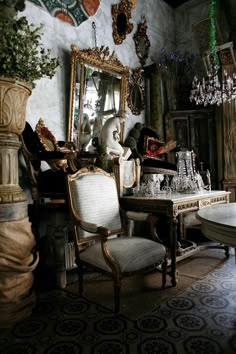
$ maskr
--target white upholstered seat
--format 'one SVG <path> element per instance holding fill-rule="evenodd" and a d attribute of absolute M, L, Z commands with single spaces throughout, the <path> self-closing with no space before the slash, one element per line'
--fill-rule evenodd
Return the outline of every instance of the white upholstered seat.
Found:
<path fill-rule="evenodd" d="M 115 304 L 115 312 L 119 311 L 121 281 L 123 277 L 137 273 L 147 271 L 153 269 L 162 264 L 163 277 L 162 282 L 163 287 L 165 286 L 166 276 L 166 249 L 157 239 L 153 240 L 143 237 L 133 237 L 124 236 L 121 217 L 120 216 L 119 200 L 115 178 L 104 171 L 95 167 L 84 168 L 72 175 L 67 176 L 68 193 L 68 197 L 74 228 L 74 239 L 76 247 L 76 261 L 78 266 L 80 294 L 83 290 L 82 266 L 85 265 L 104 272 L 112 277 L 114 286 Z"/>

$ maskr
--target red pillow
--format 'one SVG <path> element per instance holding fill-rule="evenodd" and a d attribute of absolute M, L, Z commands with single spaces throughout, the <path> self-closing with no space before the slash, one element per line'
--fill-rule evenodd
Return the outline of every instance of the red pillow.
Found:
<path fill-rule="evenodd" d="M 176 141 L 172 141 L 172 140 L 166 143 L 163 141 L 156 138 L 145 136 L 144 153 L 144 157 L 148 158 L 149 157 L 159 159 L 163 158 L 160 155 L 167 153 L 172 150 L 176 147 Z"/>

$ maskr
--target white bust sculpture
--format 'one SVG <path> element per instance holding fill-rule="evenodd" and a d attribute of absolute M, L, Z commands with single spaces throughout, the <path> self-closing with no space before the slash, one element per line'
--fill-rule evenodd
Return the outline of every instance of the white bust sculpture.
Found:
<path fill-rule="evenodd" d="M 103 126 L 101 132 L 100 138 L 100 142 L 101 144 L 106 146 L 107 154 L 109 155 L 122 156 L 124 152 L 124 150 L 120 143 L 119 144 L 120 138 L 120 124 L 122 120 L 118 116 L 107 119 L 107 120 Z"/>

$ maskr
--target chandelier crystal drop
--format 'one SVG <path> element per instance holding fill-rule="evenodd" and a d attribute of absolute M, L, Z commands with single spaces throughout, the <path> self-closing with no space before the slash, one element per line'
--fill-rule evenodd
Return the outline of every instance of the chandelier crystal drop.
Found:
<path fill-rule="evenodd" d="M 214 8 L 217 0 L 210 0 L 209 14 L 210 22 L 209 47 L 210 55 L 207 56 L 207 79 L 203 78 L 200 82 L 195 74 L 192 84 L 192 89 L 190 95 L 190 101 L 196 103 L 196 105 L 205 105 L 203 106 L 212 105 L 220 105 L 225 102 L 230 102 L 236 98 L 236 74 L 235 72 L 231 78 L 225 70 L 221 75 L 222 77 L 220 81 L 219 76 L 220 70 L 219 59 L 217 53 L 216 40 L 216 36 L 214 16 Z"/>

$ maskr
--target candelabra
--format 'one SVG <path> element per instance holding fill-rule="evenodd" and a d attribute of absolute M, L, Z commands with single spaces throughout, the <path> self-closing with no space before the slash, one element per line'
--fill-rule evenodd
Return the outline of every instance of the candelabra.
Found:
<path fill-rule="evenodd" d="M 224 69 L 222 82 L 221 84 L 218 75 L 219 66 L 210 64 L 210 68 L 207 72 L 208 79 L 203 78 L 201 83 L 198 79 L 196 75 L 192 83 L 192 88 L 190 96 L 190 102 L 194 101 L 198 105 L 202 104 L 206 107 L 208 104 L 213 105 L 215 104 L 219 106 L 221 104 L 225 102 L 229 102 L 236 98 L 236 76 L 235 72 L 231 78 Z"/>
<path fill-rule="evenodd" d="M 193 151 L 178 151 L 177 154 L 177 175 L 172 178 L 171 185 L 171 191 L 179 193 L 187 193 L 200 192 L 204 190 L 205 188 L 202 178 L 199 172 L 196 171 L 195 157 L 197 157 Z"/>
<path fill-rule="evenodd" d="M 218 56 L 217 52 L 222 50 L 229 49 L 231 53 L 235 67 L 236 67 L 233 48 L 233 42 L 229 42 L 224 44 L 220 46 L 216 46 L 215 12 L 216 0 L 209 0 L 209 17 L 210 21 L 209 42 L 209 50 L 203 58 L 207 73 L 207 79 L 203 78 L 201 83 L 195 75 L 192 85 L 192 89 L 190 93 L 190 102 L 195 101 L 196 105 L 203 104 L 204 106 L 211 105 L 219 105 L 225 102 L 229 102 L 236 98 L 236 75 L 234 72 L 233 77 L 228 76 L 226 71 L 223 72 L 221 83 L 218 76 L 220 65 Z"/>

